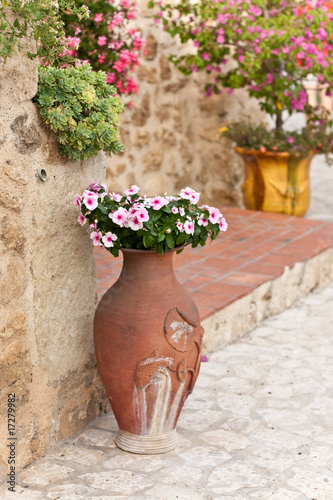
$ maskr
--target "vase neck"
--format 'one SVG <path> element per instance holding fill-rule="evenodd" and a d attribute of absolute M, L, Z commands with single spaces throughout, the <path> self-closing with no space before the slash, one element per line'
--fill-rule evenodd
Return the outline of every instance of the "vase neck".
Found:
<path fill-rule="evenodd" d="M 133 279 L 145 281 L 156 280 L 162 279 L 166 276 L 174 276 L 173 261 L 173 256 L 175 252 L 169 252 L 166 254 L 160 255 L 153 251 L 135 250 L 122 249 L 124 260 L 122 271 L 122 277 L 129 280 Z"/>

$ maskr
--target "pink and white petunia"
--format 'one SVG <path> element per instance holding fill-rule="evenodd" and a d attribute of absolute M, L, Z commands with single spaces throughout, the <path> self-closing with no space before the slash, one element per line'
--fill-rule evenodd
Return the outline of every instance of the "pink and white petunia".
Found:
<path fill-rule="evenodd" d="M 111 213 L 108 214 L 108 217 L 116 224 L 121 226 L 124 225 L 127 220 L 128 214 L 127 210 L 122 207 L 119 207 L 115 212 Z"/>
<path fill-rule="evenodd" d="M 89 187 L 88 189 L 93 192 L 96 193 L 98 193 L 98 191 L 103 190 L 107 195 L 108 191 L 107 186 L 103 183 L 92 183 Z"/>
<path fill-rule="evenodd" d="M 90 237 L 93 241 L 93 245 L 96 246 L 100 246 L 101 244 L 102 233 L 99 231 L 95 231 L 91 233 Z"/>
<path fill-rule="evenodd" d="M 197 204 L 199 200 L 200 196 L 200 193 L 194 192 L 190 194 L 189 200 L 190 200 L 192 204 Z"/>
<path fill-rule="evenodd" d="M 113 241 L 115 241 L 118 239 L 117 235 L 116 235 L 111 232 L 107 232 L 102 238 L 102 240 L 104 247 L 109 248 L 114 246 Z"/>
<path fill-rule="evenodd" d="M 130 228 L 135 231 L 136 231 L 143 228 L 143 224 L 136 216 L 132 217 L 134 218 L 128 219 L 127 223 L 129 228 Z"/>
<path fill-rule="evenodd" d="M 142 206 L 137 210 L 135 215 L 138 219 L 139 221 L 143 222 L 147 222 L 149 219 L 149 214 L 147 210 Z"/>
<path fill-rule="evenodd" d="M 224 217 L 222 217 L 221 221 L 220 219 L 219 227 L 220 231 L 225 232 L 227 230 L 228 226 L 228 225 Z"/>
<path fill-rule="evenodd" d="M 171 208 L 171 212 L 174 214 L 177 214 L 179 211 L 177 207 L 175 206 Z"/>
<path fill-rule="evenodd" d="M 218 208 L 210 207 L 209 210 L 210 215 L 209 216 L 209 221 L 213 223 L 213 224 L 218 223 L 221 217 L 221 214 Z"/>
<path fill-rule="evenodd" d="M 192 221 L 187 220 L 184 224 L 184 229 L 187 234 L 194 234 L 194 221 L 190 220 Z"/>
<path fill-rule="evenodd" d="M 110 198 L 117 202 L 120 202 L 122 198 L 122 196 L 120 194 L 116 193 L 112 192 L 114 193 L 110 193 Z"/>
<path fill-rule="evenodd" d="M 179 210 L 180 215 L 183 216 L 185 215 L 185 209 L 182 207 L 180 207 Z"/>
<path fill-rule="evenodd" d="M 74 203 L 79 209 L 81 206 L 82 198 L 79 194 L 75 194 L 74 199 Z"/>
<path fill-rule="evenodd" d="M 204 227 L 208 225 L 209 220 L 204 217 L 204 214 L 202 214 L 199 219 L 197 223 L 198 223 L 199 226 L 204 226 Z"/>
<path fill-rule="evenodd" d="M 141 188 L 135 185 L 132 185 L 131 188 L 128 189 L 124 191 L 124 195 L 128 196 L 137 194 L 139 191 L 140 189 Z"/>
<path fill-rule="evenodd" d="M 180 193 L 180 197 L 184 199 L 190 199 L 191 194 L 195 193 L 196 192 L 192 189 L 188 187 L 186 188 L 181 190 Z"/>
<path fill-rule="evenodd" d="M 87 219 L 85 217 L 81 212 L 80 215 L 78 217 L 78 221 L 81 226 L 82 226 L 86 223 Z"/>
<path fill-rule="evenodd" d="M 198 193 L 194 190 L 188 187 L 186 188 L 181 190 L 180 195 L 181 198 L 186 199 L 191 201 L 191 203 L 195 204 L 199 201 L 200 195 L 200 193 Z"/>
<path fill-rule="evenodd" d="M 166 199 L 160 196 L 155 197 L 150 199 L 150 204 L 153 208 L 154 210 L 158 210 L 169 203 Z"/>
<path fill-rule="evenodd" d="M 97 208 L 98 204 L 98 195 L 91 193 L 92 194 L 86 195 L 84 196 L 83 201 L 84 205 L 91 211 L 92 211 Z"/>
<path fill-rule="evenodd" d="M 180 232 L 184 232 L 184 224 L 180 221 L 178 219 L 177 223 L 177 227 Z"/>

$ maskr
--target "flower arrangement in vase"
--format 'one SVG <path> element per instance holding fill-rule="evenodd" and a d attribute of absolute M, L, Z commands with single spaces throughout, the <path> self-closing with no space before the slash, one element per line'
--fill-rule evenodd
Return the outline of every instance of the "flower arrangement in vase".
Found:
<path fill-rule="evenodd" d="M 199 194 L 190 188 L 182 189 L 179 195 L 147 197 L 141 197 L 139 193 L 140 187 L 133 185 L 122 194 L 109 193 L 105 184 L 94 183 L 81 196 L 77 194 L 74 201 L 81 210 L 78 220 L 81 225 L 89 225 L 90 235 L 95 246 L 103 246 L 115 256 L 119 255 L 119 248 L 155 250 L 160 255 L 182 245 L 205 246 L 208 236 L 213 241 L 220 232 L 227 230 L 227 223 L 218 208 L 205 205 L 198 208 Z"/>
<path fill-rule="evenodd" d="M 226 123 L 220 130 L 221 136 L 236 142 L 238 152 L 246 161 L 246 178 L 243 191 L 256 190 L 259 182 L 261 193 L 248 195 L 249 208 L 263 208 L 265 190 L 272 198 L 275 192 L 281 200 L 287 212 L 302 215 L 294 208 L 301 197 L 309 198 L 309 191 L 307 173 L 309 165 L 305 165 L 302 173 L 298 172 L 297 159 L 312 158 L 315 153 L 324 153 L 327 157 L 333 150 L 332 120 L 324 107 L 310 105 L 308 93 L 309 79 L 315 77 L 320 92 L 323 88 L 327 95 L 331 95 L 333 84 L 333 2 L 321 0 L 231 0 L 227 2 L 210 1 L 195 3 L 185 0 L 177 0 L 172 4 L 162 1 L 157 2 L 160 8 L 155 18 L 163 23 L 164 29 L 173 36 L 178 35 L 182 43 L 192 42 L 196 52 L 185 55 L 172 55 L 171 60 L 186 76 L 197 71 L 205 71 L 209 74 L 206 90 L 207 96 L 224 91 L 228 94 L 239 88 L 246 88 L 250 96 L 256 98 L 262 110 L 268 114 L 275 126 L 265 123 L 260 125 L 248 119 L 240 119 L 234 123 Z M 263 167 L 257 167 L 257 171 L 250 170 L 268 151 L 270 159 L 277 153 L 277 162 L 284 172 L 273 176 L 274 187 L 270 192 L 267 183 L 272 174 L 271 168 L 267 176 Z M 297 112 L 303 112 L 306 117 L 306 124 L 303 130 L 288 132 L 288 119 Z M 285 178 L 286 186 L 280 185 L 281 176 Z M 300 212 L 306 211 L 306 199 Z M 283 211 L 278 207 L 272 206 L 273 211 Z M 281 160 L 284 156 L 285 162 L 284 168 Z"/>
<path fill-rule="evenodd" d="M 101 299 L 96 310 L 94 326 L 95 350 L 98 370 L 119 426 L 115 444 L 123 450 L 141 454 L 163 453 L 174 449 L 177 443 L 176 424 L 186 398 L 192 392 L 200 369 L 202 340 L 204 331 L 200 324 L 200 317 L 196 305 L 186 289 L 177 280 L 173 270 L 173 256 L 187 245 L 204 245 L 208 237 L 212 240 L 216 238 L 219 232 L 227 230 L 227 224 L 223 216 L 217 208 L 206 206 L 197 207 L 200 194 L 189 188 L 183 189 L 178 196 L 141 197 L 137 186 L 133 185 L 122 194 L 109 193 L 104 184 L 93 184 L 81 195 L 75 195 L 75 202 L 81 210 L 78 221 L 82 225 L 87 225 L 94 245 L 103 247 L 117 257 L 121 248 L 124 258 L 120 277 Z"/>

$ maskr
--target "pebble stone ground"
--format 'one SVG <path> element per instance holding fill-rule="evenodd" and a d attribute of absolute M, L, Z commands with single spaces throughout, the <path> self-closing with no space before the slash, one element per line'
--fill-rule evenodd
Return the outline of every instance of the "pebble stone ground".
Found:
<path fill-rule="evenodd" d="M 15 494 L 8 492 L 6 485 L 0 486 L 0 498 L 6 500 L 17 498 L 29 500 L 37 499 L 68 500 L 84 499 L 97 500 L 115 499 L 180 500 L 333 500 L 333 284 L 327 288 L 312 293 L 281 314 L 267 319 L 257 328 L 231 345 L 211 355 L 208 362 L 202 364 L 201 372 L 194 392 L 187 401 L 178 424 L 179 445 L 176 450 L 163 455 L 147 456 L 132 455 L 117 449 L 114 444 L 117 425 L 111 414 L 95 419 L 85 430 L 66 442 L 59 450 L 52 452 L 20 472 Z M 333 172 L 319 158 L 312 169 L 313 191 L 309 217 L 333 221 Z"/>

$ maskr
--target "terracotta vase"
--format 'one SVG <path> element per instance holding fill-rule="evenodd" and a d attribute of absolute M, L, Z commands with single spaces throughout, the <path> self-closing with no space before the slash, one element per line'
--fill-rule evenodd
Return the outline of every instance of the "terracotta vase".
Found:
<path fill-rule="evenodd" d="M 203 333 L 196 305 L 185 288 L 176 279 L 173 268 L 173 257 L 175 252 L 159 255 L 154 251 L 134 250 L 123 249 L 124 260 L 121 274 L 118 280 L 103 296 L 96 311 L 94 329 L 95 348 L 98 370 L 105 388 L 119 427 L 116 443 L 119 448 L 135 453 L 147 454 L 168 452 L 177 446 L 176 426 L 179 415 L 186 398 L 192 391 L 198 375 L 201 361 L 201 348 Z"/>
<path fill-rule="evenodd" d="M 305 215 L 308 209 L 310 200 L 310 189 L 309 170 L 311 161 L 314 155 L 310 154 L 306 157 L 298 157 L 287 152 L 262 152 L 255 150 L 247 150 L 236 146 L 235 150 L 243 159 L 245 167 L 245 179 L 242 187 L 244 204 L 247 209 L 258 210 L 281 213 L 290 215 L 301 216 Z"/>

